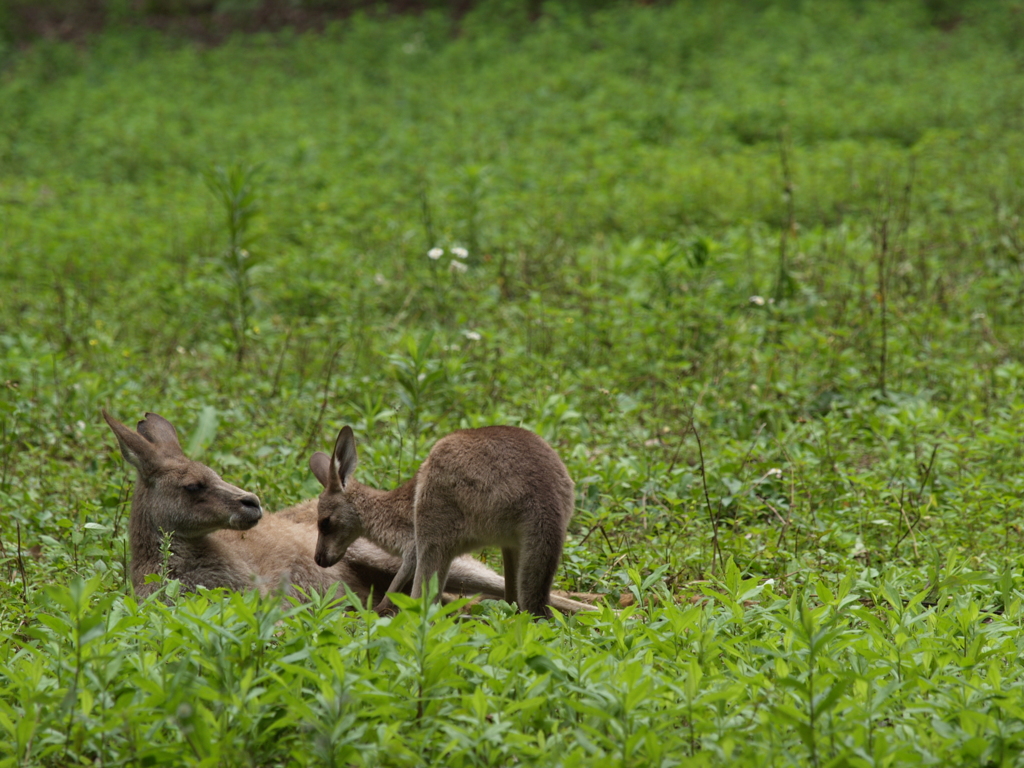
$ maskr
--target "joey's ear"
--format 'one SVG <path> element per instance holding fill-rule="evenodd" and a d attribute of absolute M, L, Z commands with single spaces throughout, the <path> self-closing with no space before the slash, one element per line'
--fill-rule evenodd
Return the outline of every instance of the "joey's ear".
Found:
<path fill-rule="evenodd" d="M 155 446 L 144 437 L 138 434 L 111 416 L 104 408 L 101 413 L 117 438 L 122 455 L 127 462 L 131 464 L 143 474 L 151 470 L 155 460 Z"/>
<path fill-rule="evenodd" d="M 357 464 L 357 454 L 353 431 L 350 426 L 344 426 L 340 432 L 335 445 L 331 463 L 335 467 L 343 488 L 347 485 L 353 474 Z"/>
<path fill-rule="evenodd" d="M 137 428 L 138 432 L 152 443 L 175 448 L 180 452 L 181 448 L 174 426 L 166 419 L 156 413 L 147 413 L 145 419 L 139 422 Z"/>
<path fill-rule="evenodd" d="M 309 466 L 317 480 L 327 489 L 330 477 L 330 467 L 331 459 L 324 453 L 318 451 L 311 456 L 309 462 Z"/>

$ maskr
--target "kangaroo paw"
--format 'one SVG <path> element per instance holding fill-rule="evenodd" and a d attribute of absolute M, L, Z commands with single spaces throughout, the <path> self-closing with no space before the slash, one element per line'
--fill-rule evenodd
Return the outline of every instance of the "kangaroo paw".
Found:
<path fill-rule="evenodd" d="M 381 616 L 393 616 L 397 614 L 398 610 L 389 598 L 385 597 L 375 606 L 374 611 Z"/>

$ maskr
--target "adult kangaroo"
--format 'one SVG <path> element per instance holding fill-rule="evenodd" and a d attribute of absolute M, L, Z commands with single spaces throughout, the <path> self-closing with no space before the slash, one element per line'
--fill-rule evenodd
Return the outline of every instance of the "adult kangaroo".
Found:
<path fill-rule="evenodd" d="M 501 546 L 505 573 L 504 598 L 537 616 L 550 617 L 551 588 L 563 548 L 567 525 L 574 509 L 574 484 L 558 454 L 538 435 L 518 427 L 494 426 L 456 431 L 437 442 L 413 478 L 393 491 L 380 491 L 361 484 L 352 478 L 358 460 L 353 432 L 347 425 L 340 431 L 331 457 L 319 452 L 310 457 L 310 467 L 324 488 L 319 499 L 316 562 L 324 568 L 335 567 L 361 535 L 403 561 L 387 592 L 402 590 L 412 578 L 412 597 L 421 596 L 424 582 L 436 573 L 440 590 L 445 590 L 454 558 L 487 545 Z M 378 608 L 381 613 L 394 610 L 386 594 Z"/>
<path fill-rule="evenodd" d="M 138 472 L 129 521 L 130 573 L 137 595 L 148 596 L 161 585 L 147 578 L 151 573 L 177 579 L 190 589 L 200 585 L 241 590 L 255 587 L 266 593 L 278 589 L 293 595 L 296 589 L 324 591 L 336 581 L 347 585 L 365 604 L 372 594 L 383 595 L 401 566 L 401 560 L 363 539 L 354 541 L 347 555 L 327 570 L 316 565 L 313 559 L 317 537 L 317 499 L 311 499 L 275 514 L 264 514 L 258 497 L 224 481 L 211 468 L 185 457 L 172 424 L 160 415 L 149 412 L 133 431 L 104 410 L 102 414 L 117 438 L 122 455 Z M 480 594 L 497 599 L 505 594 L 502 577 L 476 560 L 460 557 L 454 565 L 449 590 L 458 594 Z M 566 611 L 585 610 L 592 606 L 562 597 Z M 170 551 L 165 561 L 162 545 L 165 534 L 170 537 Z"/>

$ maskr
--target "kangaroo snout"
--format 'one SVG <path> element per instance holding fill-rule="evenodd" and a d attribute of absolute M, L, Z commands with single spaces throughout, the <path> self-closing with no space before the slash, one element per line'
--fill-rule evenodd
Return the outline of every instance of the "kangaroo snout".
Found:
<path fill-rule="evenodd" d="M 232 527 L 238 530 L 246 530 L 250 529 L 256 525 L 262 517 L 263 513 L 259 498 L 252 494 L 248 494 L 239 499 L 240 510 L 232 515 L 230 521 Z"/>
<path fill-rule="evenodd" d="M 333 566 L 336 563 L 330 559 L 325 552 L 318 548 L 315 554 L 314 559 L 317 565 L 323 568 L 328 568 Z"/>
<path fill-rule="evenodd" d="M 339 546 L 339 542 L 331 540 L 325 537 L 321 530 L 318 538 L 315 550 L 314 559 L 318 566 L 325 568 L 329 568 L 333 566 L 343 559 L 351 542 L 345 542 L 343 546 Z"/>

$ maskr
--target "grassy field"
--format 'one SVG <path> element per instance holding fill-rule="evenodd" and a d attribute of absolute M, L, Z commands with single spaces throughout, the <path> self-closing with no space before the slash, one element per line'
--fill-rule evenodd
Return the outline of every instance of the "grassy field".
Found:
<path fill-rule="evenodd" d="M 215 48 L 125 25 L 74 45 L 44 41 L 0 55 L 0 766 L 329 766 L 1024 765 L 1024 474 L 1024 6 L 1019 2 L 736 2 L 545 6 L 536 20 L 521 2 L 487 2 L 456 22 L 443 13 L 389 18 L 359 15 L 314 34 L 238 34 Z M 577 508 L 556 585 L 609 595 L 601 613 L 536 623 L 494 602 L 474 609 L 475 619 L 409 602 L 395 619 L 339 610 L 329 597 L 290 609 L 256 596 L 210 592 L 137 602 L 127 577 L 126 519 L 133 478 L 99 412 L 104 406 L 127 424 L 154 410 L 177 424 L 187 451 L 276 510 L 319 492 L 306 461 L 349 423 L 359 439 L 361 480 L 387 487 L 408 476 L 437 438 L 458 427 L 500 423 L 531 427 L 558 448 L 577 484 Z"/>

